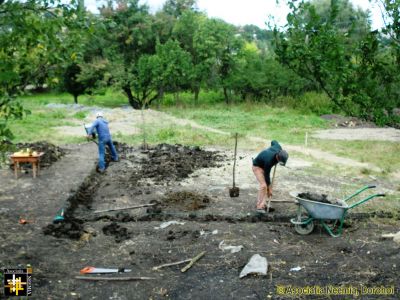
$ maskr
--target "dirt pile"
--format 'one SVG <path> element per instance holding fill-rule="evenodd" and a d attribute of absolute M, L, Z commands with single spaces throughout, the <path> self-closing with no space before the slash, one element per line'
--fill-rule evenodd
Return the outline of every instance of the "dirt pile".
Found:
<path fill-rule="evenodd" d="M 57 238 L 67 238 L 77 240 L 80 238 L 83 232 L 83 221 L 78 219 L 73 218 L 69 218 L 67 222 L 62 222 L 55 224 L 50 224 L 47 226 L 43 228 L 43 233 L 46 235 L 51 235 Z"/>
<path fill-rule="evenodd" d="M 325 194 L 320 194 L 312 192 L 305 192 L 303 193 L 299 193 L 298 196 L 299 197 L 303 199 L 319 202 L 324 203 L 342 206 L 342 203 L 338 201 L 328 200 L 328 196 Z"/>
<path fill-rule="evenodd" d="M 176 145 L 161 144 L 149 149 L 148 159 L 143 160 L 142 173 L 143 177 L 152 178 L 155 182 L 166 181 L 178 181 L 186 178 L 197 169 L 214 167 L 218 165 L 217 162 L 222 160 L 223 158 L 215 152 L 202 150 L 201 148 L 196 146 L 192 147 L 184 146 L 178 144 Z"/>
<path fill-rule="evenodd" d="M 37 152 L 44 152 L 44 154 L 41 158 L 40 163 L 41 168 L 45 168 L 50 166 L 57 161 L 63 156 L 65 155 L 65 151 L 61 148 L 52 144 L 43 141 L 39 142 L 33 143 L 19 143 L 14 145 L 17 150 L 29 148 Z M 29 163 L 28 166 L 30 165 Z"/>
<path fill-rule="evenodd" d="M 111 224 L 104 226 L 102 230 L 105 235 L 110 236 L 114 236 L 115 238 L 115 242 L 118 243 L 119 243 L 130 238 L 130 234 L 128 232 L 127 228 L 123 227 L 119 225 L 115 222 L 112 222 Z"/>

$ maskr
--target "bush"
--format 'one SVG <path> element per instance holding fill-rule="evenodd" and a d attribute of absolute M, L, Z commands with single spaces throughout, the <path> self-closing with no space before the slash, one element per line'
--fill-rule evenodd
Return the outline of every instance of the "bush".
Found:
<path fill-rule="evenodd" d="M 297 101 L 296 100 L 295 108 L 301 112 L 306 113 L 314 113 L 318 115 L 329 114 L 333 112 L 333 107 L 332 103 L 330 99 L 327 95 L 323 93 L 312 92 L 308 92 L 300 96 Z"/>

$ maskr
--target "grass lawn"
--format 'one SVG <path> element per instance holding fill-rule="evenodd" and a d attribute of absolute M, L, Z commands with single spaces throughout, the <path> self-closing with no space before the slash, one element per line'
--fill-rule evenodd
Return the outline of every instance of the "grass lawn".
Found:
<path fill-rule="evenodd" d="M 306 132 L 310 138 L 313 131 L 328 128 L 330 124 L 316 115 L 300 113 L 292 109 L 271 107 L 261 103 L 247 103 L 227 105 L 210 101 L 208 104 L 194 106 L 187 100 L 179 105 L 165 105 L 154 108 L 179 118 L 192 120 L 199 124 L 227 132 L 227 135 L 211 132 L 205 129 L 193 128 L 189 125 L 181 126 L 176 124 L 159 122 L 152 124 L 147 124 L 147 142 L 151 144 L 164 143 L 177 143 L 191 145 L 233 147 L 233 136 L 234 132 L 239 132 L 239 147 L 245 149 L 266 146 L 261 144 L 256 146 L 245 137 L 253 136 L 267 141 L 275 139 L 283 144 L 304 144 Z M 84 138 L 64 136 L 56 132 L 52 127 L 80 124 L 86 116 L 86 112 L 46 107 L 50 103 L 73 104 L 73 98 L 70 94 L 50 93 L 23 96 L 18 100 L 32 113 L 22 120 L 14 120 L 10 122 L 10 127 L 15 136 L 15 142 L 29 142 L 43 140 L 58 144 L 83 142 Z M 309 146 L 333 153 L 339 156 L 348 157 L 357 161 L 371 163 L 383 169 L 383 175 L 400 169 L 400 143 L 368 141 L 348 141 L 322 140 L 309 138 Z M 120 107 L 128 104 L 126 97 L 120 93 L 108 91 L 103 95 L 88 96 L 84 95 L 79 97 L 79 104 L 111 108 Z M 133 135 L 114 134 L 114 139 L 131 144 L 140 144 L 143 138 L 141 133 Z M 362 170 L 365 175 L 371 174 L 370 170 Z M 210 93 L 210 99 L 215 99 L 215 95 Z"/>

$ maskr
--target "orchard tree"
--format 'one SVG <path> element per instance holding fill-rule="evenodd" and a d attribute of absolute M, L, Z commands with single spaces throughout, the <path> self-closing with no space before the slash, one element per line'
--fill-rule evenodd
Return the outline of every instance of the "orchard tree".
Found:
<path fill-rule="evenodd" d="M 148 11 L 148 7 L 144 5 L 139 5 L 139 0 L 120 0 L 116 1 L 109 1 L 107 6 L 103 6 L 100 11 L 105 27 L 103 39 L 103 57 L 108 61 L 110 74 L 112 78 L 112 83 L 121 88 L 126 95 L 131 106 L 135 109 L 140 109 L 142 104 L 139 98 L 135 96 L 135 80 L 137 80 L 138 62 L 142 55 L 150 55 L 155 53 L 155 34 L 153 30 L 153 20 Z"/>
<path fill-rule="evenodd" d="M 301 1 L 298 5 L 291 3 L 291 13 L 287 16 L 288 23 L 286 32 L 279 32 L 275 29 L 276 43 L 276 53 L 280 62 L 286 65 L 298 74 L 314 83 L 328 95 L 337 108 L 348 114 L 357 116 L 383 124 L 390 124 L 392 120 L 391 112 L 399 102 L 399 90 L 396 86 L 399 82 L 399 76 L 392 65 L 390 57 L 382 55 L 383 51 L 377 32 L 370 32 L 355 44 L 353 38 L 346 32 L 337 26 L 337 18 L 340 14 L 339 0 L 332 0 L 328 19 L 323 20 L 311 3 Z"/>
<path fill-rule="evenodd" d="M 190 54 L 181 48 L 178 41 L 170 40 L 166 44 L 162 45 L 161 44 L 157 45 L 157 56 L 159 60 L 160 65 L 159 69 L 160 71 L 158 83 L 161 84 L 161 90 L 167 89 L 175 94 L 175 98 L 178 103 L 179 101 L 179 94 L 183 87 L 187 86 L 190 82 L 193 75 L 192 70 L 193 66 L 192 65 L 191 58 Z"/>
<path fill-rule="evenodd" d="M 28 112 L 14 99 L 18 94 L 23 93 L 26 86 L 31 85 L 42 84 L 45 78 L 49 84 L 53 79 L 50 74 L 53 65 L 63 59 L 59 54 L 62 50 L 62 41 L 60 33 L 67 20 L 72 20 L 78 3 L 73 1 L 67 6 L 58 1 L 33 0 L 21 1 L 0 1 L 0 141 L 12 139 L 12 134 L 7 125 L 7 121 L 11 118 L 21 118 Z"/>

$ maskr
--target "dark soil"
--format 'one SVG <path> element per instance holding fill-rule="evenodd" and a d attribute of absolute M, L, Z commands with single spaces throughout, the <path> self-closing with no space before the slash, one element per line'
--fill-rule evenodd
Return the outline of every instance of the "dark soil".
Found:
<path fill-rule="evenodd" d="M 325 194 L 319 194 L 311 192 L 302 192 L 304 193 L 299 193 L 298 196 L 299 197 L 303 199 L 305 199 L 319 202 L 331 204 L 333 203 L 327 199 L 327 195 Z"/>
<path fill-rule="evenodd" d="M 110 236 L 114 236 L 115 238 L 115 242 L 118 243 L 119 243 L 130 238 L 127 228 L 123 227 L 119 225 L 115 222 L 112 222 L 111 224 L 104 226 L 102 230 L 105 235 Z"/>
<path fill-rule="evenodd" d="M 160 144 L 159 146 L 149 148 L 148 151 L 147 157 L 141 161 L 141 172 L 132 174 L 132 179 L 136 181 L 139 175 L 142 178 L 151 178 L 156 182 L 167 182 L 179 180 L 186 178 L 197 169 L 213 167 L 217 166 L 219 161 L 223 159 L 220 155 L 215 152 L 207 151 L 202 150 L 200 147 L 192 147 L 177 145 Z"/>
<path fill-rule="evenodd" d="M 290 214 L 283 214 L 290 208 L 283 206 L 276 210 L 283 215 L 267 214 L 263 216 L 256 216 L 247 211 L 237 216 L 218 214 L 215 207 L 221 200 L 222 194 L 228 199 L 227 203 L 241 202 L 245 204 L 255 199 L 250 189 L 241 188 L 241 195 L 232 202 L 225 190 L 216 195 L 202 186 L 181 185 L 183 179 L 190 176 L 195 170 L 223 164 L 224 156 L 197 148 L 177 145 L 159 145 L 144 153 L 139 149 L 116 143 L 121 162 L 111 162 L 105 174 L 98 174 L 94 171 L 77 187 L 65 206 L 65 221 L 58 224 L 49 224 L 43 228 L 33 224 L 20 225 L 11 213 L 0 215 L 0 266 L 11 266 L 31 264 L 33 268 L 33 299 L 315 299 L 352 299 L 354 296 L 295 296 L 279 295 L 277 286 L 303 287 L 307 286 L 362 287 L 394 286 L 397 294 L 380 297 L 364 294 L 360 299 L 398 299 L 400 284 L 398 280 L 400 254 L 397 243 L 379 238 L 382 232 L 398 232 L 399 221 L 395 219 L 380 219 L 348 220 L 342 237 L 332 238 L 318 225 L 311 235 L 303 236 L 297 235 L 289 221 Z M 133 269 L 129 276 L 145 276 L 155 278 L 148 281 L 111 282 L 91 282 L 74 279 L 81 269 L 86 266 Z M 268 259 L 268 276 L 253 275 L 239 280 L 239 274 L 252 255 L 257 253 Z M 194 257 L 205 250 L 206 255 L 184 274 L 180 270 L 183 265 L 164 268 L 158 271 L 151 270 L 155 266 Z M 94 210 L 103 210 L 145 204 L 154 202 L 160 203 L 149 215 L 145 209 L 125 210 L 95 215 Z M 234 254 L 218 249 L 222 240 L 227 245 L 244 245 L 243 250 Z M 175 220 L 182 222 L 160 230 L 160 221 Z M 37 201 L 56 201 L 43 193 Z M 289 270 L 299 265 L 302 269 L 297 272 Z M 49 189 L 57 189 L 49 181 Z M 322 194 L 313 198 L 325 199 Z M 124 276 L 124 273 L 107 276 Z M 36 216 L 42 211 L 37 207 Z M 24 195 L 18 195 L 26 202 Z"/>

